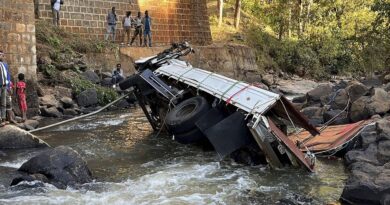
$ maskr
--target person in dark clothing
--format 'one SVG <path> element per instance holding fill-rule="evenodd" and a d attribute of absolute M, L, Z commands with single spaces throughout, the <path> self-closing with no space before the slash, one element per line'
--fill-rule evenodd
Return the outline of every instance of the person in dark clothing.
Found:
<path fill-rule="evenodd" d="M 138 34 L 139 38 L 140 46 L 142 45 L 142 25 L 143 27 L 141 13 L 139 10 L 137 17 L 133 20 L 134 22 L 133 23 L 135 27 L 134 34 L 131 41 L 130 45 L 132 45 Z"/>
<path fill-rule="evenodd" d="M 112 74 L 112 82 L 114 89 L 116 86 L 116 84 L 120 82 L 124 79 L 123 72 L 121 68 L 121 64 L 118 63 L 116 66 L 116 70 L 115 68 Z"/>
<path fill-rule="evenodd" d="M 152 46 L 151 37 L 151 31 L 152 21 L 150 16 L 149 15 L 147 9 L 145 12 L 145 15 L 142 21 L 144 28 L 144 46 L 146 47 L 148 44 L 150 48 Z M 149 44 L 146 43 L 149 41 Z M 148 37 L 148 41 L 147 39 Z"/>

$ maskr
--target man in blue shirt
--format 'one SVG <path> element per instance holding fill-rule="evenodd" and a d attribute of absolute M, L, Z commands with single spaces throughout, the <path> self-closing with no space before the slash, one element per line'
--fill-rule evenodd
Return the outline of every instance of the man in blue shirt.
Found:
<path fill-rule="evenodd" d="M 148 12 L 146 9 L 145 14 L 145 15 L 142 21 L 142 23 L 144 27 L 144 46 L 147 47 L 145 46 L 149 45 L 150 48 L 152 46 L 151 39 L 151 29 L 152 23 L 151 18 L 148 14 Z M 147 42 L 147 36 L 148 38 L 149 43 L 148 45 Z"/>
<path fill-rule="evenodd" d="M 116 23 L 118 20 L 115 9 L 113 6 L 111 12 L 109 12 L 106 19 L 107 21 L 107 32 L 105 36 L 105 40 L 108 40 L 109 35 L 112 35 L 112 42 L 115 42 L 116 34 Z"/>
<path fill-rule="evenodd" d="M 3 51 L 0 51 L 0 126 L 4 126 L 6 119 L 6 117 L 7 89 L 10 85 L 10 75 L 9 71 L 8 66 L 4 61 L 4 55 Z"/>

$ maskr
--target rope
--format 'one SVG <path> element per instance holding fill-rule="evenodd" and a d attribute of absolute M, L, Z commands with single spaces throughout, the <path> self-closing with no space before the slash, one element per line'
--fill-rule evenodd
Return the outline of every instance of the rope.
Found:
<path fill-rule="evenodd" d="M 215 73 L 212 72 L 210 73 L 200 82 L 199 83 L 196 88 L 197 92 L 197 95 L 199 95 L 199 88 L 202 83 L 212 75 Z"/>
<path fill-rule="evenodd" d="M 220 102 L 221 101 L 222 101 L 225 94 L 229 91 L 236 85 L 242 81 L 237 81 L 231 85 L 228 89 L 221 94 Z"/>
<path fill-rule="evenodd" d="M 295 132 L 298 132 L 298 130 L 295 125 L 288 112 L 282 100 L 280 98 L 280 101 L 283 107 L 290 122 L 294 128 Z"/>
<path fill-rule="evenodd" d="M 230 104 L 230 102 L 233 98 L 234 97 L 245 90 L 251 86 L 251 84 L 248 84 L 248 85 L 241 89 L 237 92 L 230 96 L 226 101 L 226 105 Z"/>
<path fill-rule="evenodd" d="M 122 99 L 126 97 L 132 93 L 133 91 L 132 89 L 130 92 L 122 96 L 98 110 L 87 114 L 76 117 L 66 120 L 56 123 L 43 127 L 28 131 L 30 133 L 39 131 L 43 130 L 57 126 L 70 122 L 84 118 L 90 116 L 94 115 L 100 112 L 113 105 Z"/>
<path fill-rule="evenodd" d="M 182 74 L 178 77 L 177 81 L 181 81 L 179 80 L 187 73 L 194 69 L 195 68 L 192 68 L 188 70 Z"/>

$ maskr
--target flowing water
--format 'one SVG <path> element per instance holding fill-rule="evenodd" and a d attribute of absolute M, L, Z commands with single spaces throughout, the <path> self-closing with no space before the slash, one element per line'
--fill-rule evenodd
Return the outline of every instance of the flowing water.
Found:
<path fill-rule="evenodd" d="M 87 162 L 95 178 L 94 182 L 75 188 L 61 190 L 47 184 L 43 187 L 25 189 L 5 188 L 0 186 L 0 204 L 68 204 L 72 205 L 81 204 L 274 204 L 283 199 L 297 200 L 304 204 L 323 204 L 336 202 L 340 196 L 346 177 L 347 177 L 341 160 L 317 160 L 317 173 L 312 174 L 300 169 L 288 168 L 276 171 L 264 166 L 249 167 L 238 164 L 229 159 L 220 160 L 214 152 L 206 152 L 197 147 L 180 145 L 166 136 L 155 136 L 140 110 L 134 109 L 127 112 L 116 112 L 103 114 L 35 134 L 53 146 L 67 145 L 73 148 L 79 152 Z M 8 157 L 0 159 L 0 166 L 13 167 L 17 168 L 24 162 L 42 150 L 31 149 L 29 150 L 7 152 Z"/>

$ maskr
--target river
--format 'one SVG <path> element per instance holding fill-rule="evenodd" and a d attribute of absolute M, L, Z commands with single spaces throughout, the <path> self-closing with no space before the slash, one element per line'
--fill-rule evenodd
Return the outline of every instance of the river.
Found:
<path fill-rule="evenodd" d="M 341 160 L 333 160 L 321 159 L 317 161 L 316 174 L 308 173 L 303 169 L 288 168 L 281 170 L 271 170 L 266 166 L 245 166 L 238 164 L 227 158 L 221 161 L 215 153 L 211 151 L 207 152 L 197 147 L 180 145 L 166 136 L 155 136 L 142 113 L 139 109 L 132 109 L 125 112 L 109 112 L 40 132 L 35 134 L 53 146 L 67 145 L 78 151 L 87 162 L 95 178 L 94 182 L 83 185 L 78 188 L 59 189 L 47 184 L 43 187 L 24 189 L 8 188 L 0 187 L 0 204 L 67 204 L 71 205 L 82 204 L 251 204 L 274 204 L 283 199 L 297 200 L 303 204 L 324 204 L 336 202 L 341 194 L 347 175 Z M 7 151 L 7 157 L 0 158 L 0 166 L 17 167 L 42 150 L 31 149 L 20 151 Z"/>

